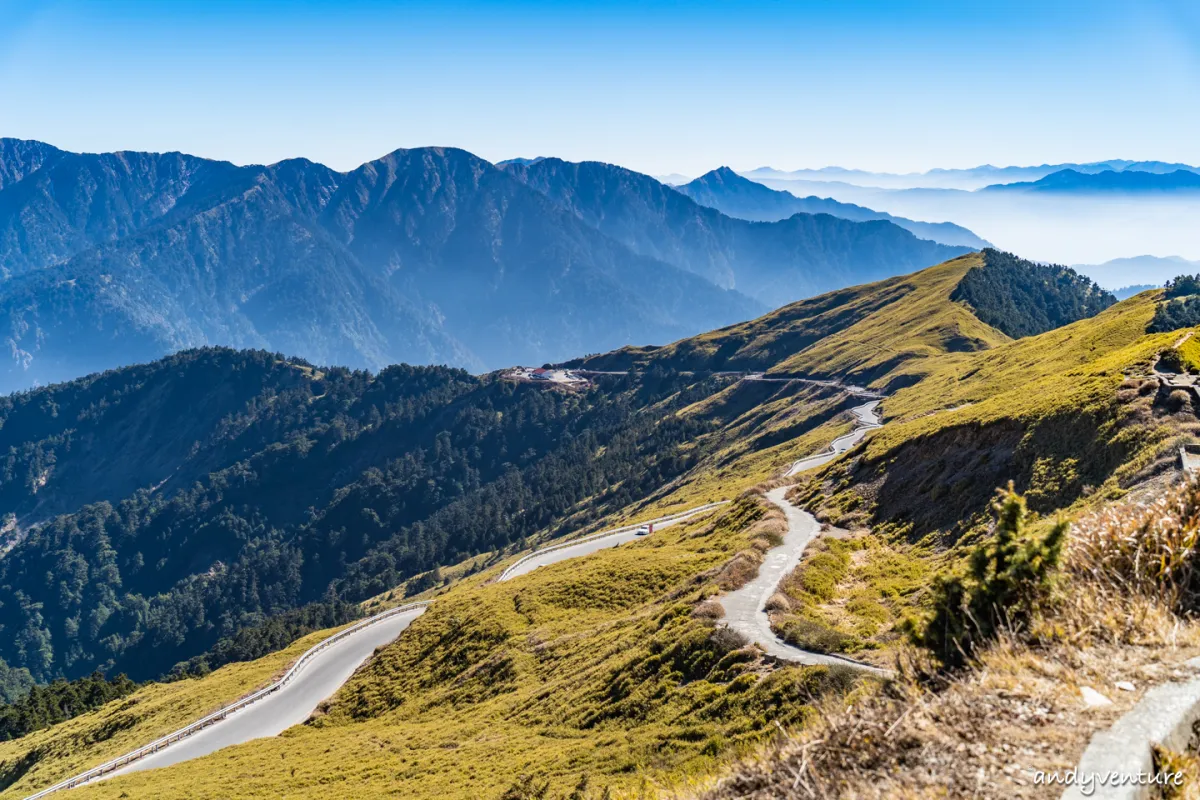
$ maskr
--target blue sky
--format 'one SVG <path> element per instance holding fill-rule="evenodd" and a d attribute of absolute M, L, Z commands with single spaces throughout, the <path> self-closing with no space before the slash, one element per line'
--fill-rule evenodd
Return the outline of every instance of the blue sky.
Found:
<path fill-rule="evenodd" d="M 1193 0 L 974 3 L 970 2 L 454 2 L 73 2 L 0 0 L 0 135 L 40 139 L 72 150 L 177 150 L 249 164 L 302 155 L 344 170 L 399 147 L 439 144 L 463 147 L 489 159 L 541 155 L 610 161 L 648 172 L 696 174 L 716 166 L 800 168 L 835 164 L 888 171 L 1123 158 L 1200 162 L 1200 8 Z"/>

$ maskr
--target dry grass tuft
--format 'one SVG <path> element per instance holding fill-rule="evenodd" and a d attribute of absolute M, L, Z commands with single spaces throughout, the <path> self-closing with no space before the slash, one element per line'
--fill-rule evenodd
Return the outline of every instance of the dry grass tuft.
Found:
<path fill-rule="evenodd" d="M 706 619 L 715 621 L 724 617 L 725 613 L 723 605 L 715 599 L 707 599 L 698 604 L 691 612 L 692 617 L 700 619 Z"/>
<path fill-rule="evenodd" d="M 1197 570 L 1200 540 L 1200 484 L 1191 481 L 1150 499 L 1109 506 L 1080 520 L 1074 527 L 1068 562 L 1071 570 L 1103 587 L 1116 597 L 1134 594 L 1157 602 L 1174 611 L 1184 613 L 1195 610 L 1200 599 L 1200 574 Z"/>
<path fill-rule="evenodd" d="M 736 590 L 757 577 L 759 565 L 763 562 L 763 553 L 754 547 L 737 553 L 734 557 L 721 568 L 717 575 L 717 583 L 721 590 L 726 592 Z"/>
<path fill-rule="evenodd" d="M 1137 649 L 1112 644 L 1083 649 L 1064 642 L 1051 647 L 1031 647 L 1007 636 L 983 651 L 971 669 L 958 673 L 952 681 L 929 682 L 929 666 L 917 652 L 905 652 L 899 679 L 855 695 L 849 707 L 829 703 L 820 710 L 819 722 L 798 733 L 783 736 L 752 760 L 742 763 L 725 777 L 691 795 L 706 800 L 793 800 L 816 798 L 901 798 L 910 797 L 991 798 L 1046 797 L 1046 787 L 1032 785 L 1034 771 L 1064 771 L 1074 766 L 1094 731 L 1107 727 L 1138 701 L 1145 687 L 1180 674 L 1183 663 L 1200 650 L 1200 629 L 1190 624 L 1171 643 L 1163 641 Z M 1090 686 L 1114 701 L 1110 707 L 1088 708 L 1080 697 L 1080 686 Z M 1138 690 L 1126 693 L 1115 686 L 1118 681 L 1134 683 Z"/>
<path fill-rule="evenodd" d="M 787 522 L 785 516 L 776 507 L 772 506 L 765 516 L 759 520 L 749 529 L 748 534 L 756 541 L 765 541 L 768 550 L 783 544 L 783 538 L 787 531 Z"/>
<path fill-rule="evenodd" d="M 785 612 L 792 610 L 792 604 L 787 595 L 781 592 L 775 592 L 768 600 L 764 607 L 767 612 L 774 612 L 778 611 Z"/>

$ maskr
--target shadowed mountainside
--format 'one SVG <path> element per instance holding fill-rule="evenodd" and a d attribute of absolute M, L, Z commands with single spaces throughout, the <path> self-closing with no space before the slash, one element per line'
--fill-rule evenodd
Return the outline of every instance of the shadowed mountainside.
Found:
<path fill-rule="evenodd" d="M 622 342 L 666 340 L 758 313 L 764 307 L 674 266 L 637 254 L 557 208 L 505 172 L 461 150 L 434 148 L 399 151 L 344 175 L 299 158 L 266 167 L 240 167 L 174 153 L 71 154 L 13 139 L 0 141 L 0 270 L 0 324 L 11 355 L 0 390 L 56 381 L 108 367 L 156 358 L 170 351 L 213 343 L 278 350 L 318 361 L 379 369 L 394 362 L 445 363 L 480 369 L 617 346 Z"/>
<path fill-rule="evenodd" d="M 677 265 L 722 286 L 739 290 L 770 306 L 843 287 L 929 266 L 965 252 L 970 248 L 946 246 L 918 238 L 888 221 L 853 222 L 824 214 L 800 214 L 775 222 L 754 222 L 728 217 L 643 174 L 599 162 L 573 163 L 547 157 L 530 164 L 510 163 L 504 168 L 544 194 L 561 207 L 639 253 Z"/>

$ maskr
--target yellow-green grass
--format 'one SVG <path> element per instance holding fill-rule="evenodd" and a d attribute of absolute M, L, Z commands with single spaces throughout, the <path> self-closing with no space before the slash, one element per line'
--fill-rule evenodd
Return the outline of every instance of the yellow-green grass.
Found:
<path fill-rule="evenodd" d="M 657 363 L 682 369 L 765 370 L 772 374 L 782 373 L 872 381 L 884 386 L 890 373 L 905 364 L 949 352 L 978 351 L 1010 341 L 1008 336 L 978 320 L 966 305 L 949 301 L 950 296 L 967 271 L 982 264 L 982 255 L 973 253 L 915 273 L 844 289 L 784 306 L 759 318 L 659 347 L 630 347 L 596 359 L 596 364 L 638 369 Z"/>
<path fill-rule="evenodd" d="M 1173 431 L 1150 420 L 1132 421 L 1118 399 L 1118 391 L 1128 375 L 1147 374 L 1155 355 L 1177 335 L 1172 333 L 1146 335 L 1145 329 L 1153 315 L 1155 294 L 1143 294 L 1115 306 L 1096 317 L 969 356 L 950 354 L 924 362 L 930 373 L 920 382 L 883 402 L 883 411 L 892 422 L 869 438 L 864 450 L 867 461 L 886 464 L 902 446 L 954 429 L 965 431 L 964 446 L 969 446 L 970 433 L 996 424 L 1014 424 L 1028 431 L 1044 420 L 1096 420 L 1097 433 L 1106 446 L 1125 453 L 1126 464 L 1115 472 L 1110 490 L 1119 491 L 1115 485 L 1145 463 L 1138 451 L 1156 451 Z M 1042 471 L 1060 471 L 1070 464 L 1042 465 Z M 1085 442 L 1061 443 L 1064 451 L 1077 444 L 1081 453 Z M 1098 499 L 1114 496 L 1110 493 L 1093 495 Z"/>
<path fill-rule="evenodd" d="M 1117 386 L 1129 371 L 1146 371 L 1156 353 L 1179 337 L 1174 333 L 1147 335 L 1145 330 L 1153 316 L 1158 293 L 1144 293 L 1116 305 L 1094 317 L 1035 336 L 1004 343 L 986 351 L 974 353 L 950 353 L 926 360 L 919 365 L 921 380 L 917 384 L 901 390 L 882 404 L 888 419 L 908 418 L 938 410 L 973 404 L 977 405 L 954 412 L 956 420 L 983 420 L 1000 416 L 1014 417 L 1052 405 L 1059 405 Z M 894 425 L 885 436 L 875 438 L 875 446 L 882 446 L 888 437 L 900 435 L 907 430 Z M 947 425 L 950 415 L 938 415 L 925 419 L 925 426 Z M 897 378 L 912 375 L 912 366 L 897 370 Z"/>
<path fill-rule="evenodd" d="M 1113 472 L 1102 492 L 1087 493 L 1090 500 L 1110 498 L 1120 493 L 1122 481 L 1139 468 L 1174 435 L 1171 429 L 1151 419 L 1134 419 L 1130 408 L 1119 402 L 1118 393 L 1127 376 L 1147 373 L 1156 354 L 1178 336 L 1173 333 L 1146 335 L 1145 330 L 1154 312 L 1155 293 L 1145 293 L 1108 309 L 1097 316 L 1040 335 L 1006 343 L 989 350 L 970 354 L 951 354 L 925 359 L 919 367 L 926 373 L 922 380 L 886 399 L 881 406 L 889 424 L 868 438 L 861 452 L 865 463 L 880 469 L 909 469 L 922 443 L 940 436 L 957 440 L 956 448 L 969 451 L 988 428 L 1002 426 L 1031 435 L 1044 421 L 1055 420 L 1062 431 L 1045 433 L 1049 438 L 1088 435 L 1094 441 L 1053 441 L 1055 458 L 1033 465 L 1029 478 L 1049 484 L 1060 482 L 1081 464 L 1069 460 L 1100 451 L 1121 454 L 1125 463 Z M 851 508 L 857 502 L 837 494 L 825 504 L 831 508 Z M 1070 431 L 1070 424 L 1086 419 L 1089 432 Z M 827 472 L 845 471 L 845 464 L 832 466 Z M 904 463 L 896 462 L 901 452 L 909 453 Z"/>
<path fill-rule="evenodd" d="M 858 401 L 844 393 L 798 383 L 790 384 L 744 382 L 730 387 L 721 393 L 681 412 L 722 417 L 723 424 L 719 431 L 695 442 L 694 447 L 714 450 L 712 454 L 669 490 L 671 500 L 683 508 L 718 499 L 730 498 L 756 485 L 777 477 L 794 461 L 826 449 L 833 440 L 854 428 L 854 417 L 847 409 Z M 740 413 L 721 416 L 731 407 L 738 408 L 728 395 L 764 387 L 774 394 Z"/>
<path fill-rule="evenodd" d="M 1200 341 L 1193 330 L 1179 346 L 1174 349 L 1174 355 L 1183 370 L 1192 373 L 1200 373 Z"/>
<path fill-rule="evenodd" d="M 22 797 L 134 749 L 183 726 L 267 684 L 281 673 L 308 648 L 337 629 L 307 635 L 285 649 L 255 661 L 227 665 L 202 678 L 146 686 L 126 698 L 112 702 L 95 711 L 15 740 L 0 743 L 0 774 L 6 774 L 25 759 L 36 761 L 21 777 L 0 793 L 0 797 Z"/>
<path fill-rule="evenodd" d="M 779 589 L 787 598 L 787 606 L 772 613 L 772 626 L 783 639 L 805 649 L 853 654 L 883 663 L 888 657 L 882 652 L 902 639 L 901 622 L 914 613 L 917 601 L 939 564 L 939 556 L 928 548 L 887 541 L 864 533 L 846 538 L 823 537 L 808 548 L 800 565 L 781 582 Z"/>
<path fill-rule="evenodd" d="M 16 762 L 32 751 L 42 752 L 41 761 L 2 796 L 15 796 L 49 784 L 146 743 L 264 685 L 310 645 L 335 631 L 313 633 L 281 652 L 253 662 L 227 666 L 205 678 L 147 687 L 129 698 L 48 730 L 0 746 L 0 761 Z M 776 476 L 791 460 L 824 449 L 830 441 L 852 428 L 850 415 L 836 410 L 845 404 L 845 397 L 823 390 L 813 390 L 800 400 L 786 394 L 765 403 L 759 411 L 736 415 L 729 422 L 733 443 L 674 487 L 674 491 L 645 506 L 623 511 L 592 527 L 617 525 L 629 518 L 648 518 L 718 499 L 733 498 L 750 486 Z M 467 578 L 484 566 L 498 566 L 499 554 L 485 554 L 443 570 L 444 577 L 471 587 L 494 577 L 495 568 Z M 802 425 L 812 416 L 829 418 L 795 438 L 758 451 L 748 451 L 742 436 L 752 439 L 782 427 Z M 365 610 L 371 614 L 406 598 L 403 586 L 364 603 Z M 418 595 L 421 599 L 447 593 L 439 586 Z M 712 409 L 693 408 L 684 413 L 717 413 Z"/>
<path fill-rule="evenodd" d="M 321 719 L 272 739 L 252 742 L 166 769 L 125 776 L 78 791 L 79 797 L 324 797 L 339 795 L 422 798 L 496 798 L 524 773 L 541 776 L 563 791 L 587 773 L 594 785 L 635 792 L 710 773 L 726 759 L 747 752 L 782 726 L 803 726 L 818 699 L 847 689 L 854 678 L 840 669 L 790 667 L 771 671 L 747 650 L 715 650 L 713 624 L 691 614 L 694 605 L 713 592 L 716 569 L 750 544 L 749 528 L 762 514 L 762 501 L 746 497 L 718 518 L 665 529 L 649 539 L 541 569 L 501 585 L 476 574 L 444 594 L 409 630 L 346 685 Z"/>
<path fill-rule="evenodd" d="M 926 359 L 957 351 L 973 352 L 995 347 L 1011 341 L 1006 335 L 980 321 L 965 305 L 950 301 L 950 296 L 968 270 L 982 264 L 982 255 L 973 253 L 919 272 L 864 287 L 862 303 L 875 302 L 880 295 L 895 295 L 897 300 L 884 304 L 852 325 L 837 331 L 773 366 L 771 372 L 836 375 L 852 379 L 859 375 L 873 376 L 875 385 L 886 386 L 891 372 L 906 364 L 908 374 L 920 374 Z"/>
<path fill-rule="evenodd" d="M 1012 478 L 1045 518 L 1063 514 L 1069 519 L 1103 502 L 1120 497 L 1166 458 L 1181 432 L 1178 419 L 1154 404 L 1158 385 L 1147 377 L 1156 354 L 1179 338 L 1178 333 L 1146 334 L 1158 294 L 1149 292 L 1124 302 L 1091 319 L 974 354 L 949 354 L 922 360 L 923 380 L 883 401 L 888 424 L 868 437 L 860 451 L 813 476 L 796 494 L 831 522 L 872 527 L 872 551 L 911 566 L 916 563 L 924 576 L 961 566 L 960 560 L 989 525 L 988 496 L 992 488 Z M 880 579 L 849 567 L 826 574 L 829 595 L 792 590 L 793 612 L 777 620 L 779 628 L 801 642 L 806 636 L 848 651 L 885 643 L 895 635 L 895 623 L 923 602 L 920 588 L 874 606 L 875 596 L 859 591 Z M 965 457 L 948 471 L 941 463 L 961 453 Z M 953 507 L 954 513 L 939 519 L 938 507 Z"/>

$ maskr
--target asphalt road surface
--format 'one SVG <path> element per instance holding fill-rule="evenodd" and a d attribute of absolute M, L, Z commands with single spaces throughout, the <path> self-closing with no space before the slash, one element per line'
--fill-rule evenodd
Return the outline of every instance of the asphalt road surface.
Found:
<path fill-rule="evenodd" d="M 863 439 L 868 431 L 882 426 L 882 424 L 876 410 L 880 400 L 873 400 L 852 409 L 857 419 L 858 425 L 855 430 L 834 440 L 829 449 L 825 452 L 796 461 L 785 473 L 785 476 L 792 476 L 804 471 L 827 464 L 850 449 Z"/>
<path fill-rule="evenodd" d="M 765 605 L 778 586 L 783 577 L 798 564 L 806 547 L 820 531 L 820 524 L 812 515 L 793 506 L 783 497 L 790 486 L 784 486 L 767 492 L 767 498 L 781 509 L 787 517 L 788 529 L 782 545 L 768 552 L 755 579 L 743 587 L 720 598 L 725 614 L 724 621 L 728 627 L 741 633 L 770 655 L 780 659 L 805 664 L 845 665 L 880 673 L 887 672 L 851 659 L 807 651 L 782 642 L 772 630 Z"/>
<path fill-rule="evenodd" d="M 601 536 L 576 544 L 534 555 L 503 575 L 500 581 L 507 581 L 533 571 L 538 568 L 563 561 L 584 556 L 642 538 L 636 535 L 634 530 L 616 532 L 607 536 Z M 681 523 L 696 515 L 713 510 L 710 508 L 702 508 L 693 513 L 668 521 L 654 523 L 654 531 Z"/>
<path fill-rule="evenodd" d="M 167 766 L 203 756 L 225 747 L 264 737 L 274 736 L 288 728 L 305 721 L 321 702 L 331 696 L 376 649 L 393 641 L 425 610 L 420 608 L 375 623 L 329 647 L 316 656 L 282 689 L 215 724 L 154 754 L 134 762 L 106 777 Z"/>

